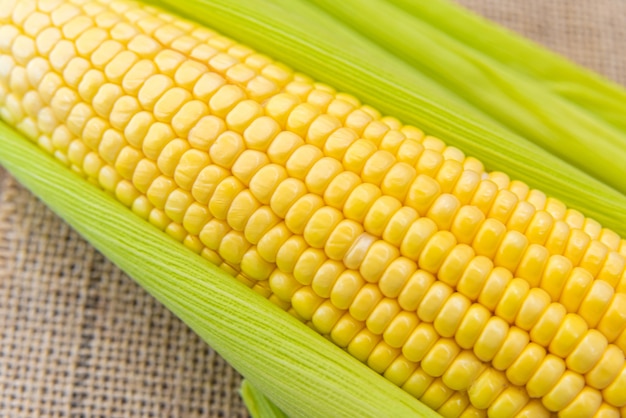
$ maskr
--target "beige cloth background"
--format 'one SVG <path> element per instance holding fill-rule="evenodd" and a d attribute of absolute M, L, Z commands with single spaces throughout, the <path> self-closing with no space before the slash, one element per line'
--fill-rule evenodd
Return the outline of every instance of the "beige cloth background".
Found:
<path fill-rule="evenodd" d="M 242 417 L 248 415 L 237 392 L 241 377 L 182 323 L 103 257 L 0 168 L 0 416 L 21 417 Z M 564 0 L 553 2 L 542 0 L 459 0 L 465 5 L 621 83 L 626 85 L 626 2 L 622 0 Z"/>

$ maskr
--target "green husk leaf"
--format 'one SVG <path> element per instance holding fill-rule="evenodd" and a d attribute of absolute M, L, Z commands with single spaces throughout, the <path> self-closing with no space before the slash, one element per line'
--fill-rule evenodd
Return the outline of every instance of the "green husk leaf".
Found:
<path fill-rule="evenodd" d="M 440 97 L 428 94 L 412 86 L 405 66 L 396 66 L 398 60 L 344 25 L 305 0 L 275 0 L 260 7 L 255 0 L 240 0 L 235 3 L 225 0 L 190 0 L 183 2 L 172 0 L 153 1 L 189 18 L 213 28 L 340 90 L 353 94 L 385 114 L 397 117 L 406 123 L 414 125 L 479 159 L 490 169 L 504 171 L 513 179 L 521 180 L 551 196 L 558 198 L 571 207 L 579 210 L 626 237 L 626 196 L 532 143 L 493 125 L 480 122 L 453 102 L 439 102 Z"/>
<path fill-rule="evenodd" d="M 253 418 L 287 418 L 287 416 L 260 391 L 249 382 L 248 380 L 244 379 L 241 385 L 240 392 L 243 400 L 249 412 Z"/>
<path fill-rule="evenodd" d="M 434 412 L 363 364 L 221 270 L 140 218 L 114 199 L 57 162 L 49 155 L 0 121 L 0 162 L 5 168 L 106 256 L 181 319 L 289 416 L 326 417 L 437 416 Z"/>
<path fill-rule="evenodd" d="M 540 82 L 545 88 L 575 104 L 586 111 L 594 114 L 622 131 L 626 131 L 626 120 L 624 116 L 626 100 L 626 90 L 623 86 L 611 81 L 592 71 L 580 66 L 561 56 L 515 33 L 468 10 L 449 0 L 431 0 L 427 2 L 408 0 L 387 0 L 410 13 L 416 18 L 428 23 L 438 30 L 508 66 Z"/>
<path fill-rule="evenodd" d="M 626 194 L 626 163 L 626 130 L 621 131 L 593 113 L 574 104 L 546 88 L 539 79 L 514 70 L 480 50 L 471 47 L 439 30 L 425 22 L 384 0 L 346 0 L 339 2 L 332 0 L 309 0 L 329 13 L 443 85 L 449 86 L 464 99 L 503 123 L 512 130 L 621 192 Z M 622 104 L 622 112 L 626 115 L 626 106 Z"/>

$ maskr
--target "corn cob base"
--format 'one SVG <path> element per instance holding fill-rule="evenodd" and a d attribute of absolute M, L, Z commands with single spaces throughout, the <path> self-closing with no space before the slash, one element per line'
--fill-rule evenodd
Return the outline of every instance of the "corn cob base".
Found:
<path fill-rule="evenodd" d="M 211 31 L 134 2 L 74 1 L 11 1 L 0 13 L 0 116 L 76 172 L 109 192 L 133 211 L 321 333 L 444 416 L 547 416 L 556 411 L 565 416 L 620 416 L 626 404 L 626 309 L 626 243 L 616 234 L 557 201 L 500 173 L 486 173 L 480 162 L 443 143 L 370 108 Z"/>

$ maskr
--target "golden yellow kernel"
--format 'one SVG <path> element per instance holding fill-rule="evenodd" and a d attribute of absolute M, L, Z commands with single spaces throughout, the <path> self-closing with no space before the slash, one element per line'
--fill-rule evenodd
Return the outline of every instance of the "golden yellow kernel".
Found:
<path fill-rule="evenodd" d="M 202 243 L 208 248 L 215 251 L 219 249 L 227 233 L 231 231 L 230 227 L 224 222 L 211 218 L 202 228 L 199 233 L 199 237 Z M 226 248 L 234 243 L 233 240 L 237 240 L 241 238 L 239 235 L 235 234 L 229 237 L 230 243 L 226 243 Z"/>
<path fill-rule="evenodd" d="M 353 317 L 358 320 L 365 321 L 377 305 L 383 298 L 383 296 L 377 286 L 370 283 L 368 283 L 361 287 L 351 303 L 349 310 Z"/>
<path fill-rule="evenodd" d="M 424 295 L 417 310 L 417 313 L 420 319 L 425 322 L 433 322 L 448 298 L 452 295 L 453 291 L 450 287 L 441 282 L 436 282 L 430 286 Z"/>
<path fill-rule="evenodd" d="M 411 276 L 414 274 L 417 269 L 416 263 L 404 257 L 397 257 L 387 267 L 382 274 L 379 283 L 380 288 L 383 294 L 388 297 L 397 297 Z"/>
<path fill-rule="evenodd" d="M 164 207 L 164 211 L 171 220 L 182 225 L 185 214 L 193 201 L 193 198 L 190 193 L 181 189 L 174 189 L 168 197 Z"/>
<path fill-rule="evenodd" d="M 238 156 L 232 167 L 232 174 L 236 177 L 245 185 L 249 185 L 252 178 L 262 167 L 269 164 L 269 159 L 265 153 L 258 151 L 246 149 Z"/>
<path fill-rule="evenodd" d="M 354 357 L 363 362 L 366 362 L 368 358 L 376 346 L 381 341 L 381 337 L 372 333 L 365 328 L 357 333 L 347 347 L 348 352 Z"/>
<path fill-rule="evenodd" d="M 228 223 L 234 230 L 243 231 L 249 219 L 255 211 L 261 207 L 261 205 L 247 189 L 237 194 L 233 200 L 231 206 L 228 210 L 226 219 Z"/>
<path fill-rule="evenodd" d="M 296 200 L 286 213 L 285 217 L 285 221 L 290 230 L 294 233 L 299 234 L 303 234 L 309 218 L 310 214 L 324 206 L 323 200 L 319 196 L 309 193 Z"/>
<path fill-rule="evenodd" d="M 479 409 L 487 409 L 492 404 L 507 385 L 507 379 L 503 372 L 498 371 L 488 367 L 484 372 L 480 374 L 472 386 L 468 390 L 468 395 L 473 406 Z"/>
<path fill-rule="evenodd" d="M 351 270 L 344 270 L 335 281 L 331 291 L 330 292 L 330 299 L 332 303 L 340 309 L 348 309 L 353 302 L 357 294 L 365 284 L 365 282 L 362 277 L 358 272 Z"/>
<path fill-rule="evenodd" d="M 151 203 L 158 209 L 163 209 L 170 194 L 176 189 L 176 185 L 172 179 L 162 175 L 160 175 L 152 181 L 146 193 L 147 196 Z"/>
<path fill-rule="evenodd" d="M 346 128 L 340 128 L 331 133 L 324 144 L 323 150 L 325 155 L 341 161 L 352 144 L 359 139 L 357 134 L 353 130 Z"/>
<path fill-rule="evenodd" d="M 561 377 L 554 387 L 543 397 L 542 401 L 545 407 L 551 411 L 560 411 L 573 401 L 576 396 L 581 392 L 585 385 L 583 377 L 575 373 L 568 370 Z"/>
<path fill-rule="evenodd" d="M 269 292 L 271 291 L 267 282 L 267 280 L 272 272 L 275 268 L 275 265 L 263 259 L 260 255 L 255 247 L 252 247 L 246 252 L 242 258 L 240 267 L 243 274 L 252 279 L 260 281 L 260 284 L 266 286 Z"/>
<path fill-rule="evenodd" d="M 330 334 L 335 325 L 345 312 L 338 309 L 329 301 L 324 301 L 318 308 L 312 316 L 312 321 L 313 325 L 320 334 L 325 335 Z"/>
<path fill-rule="evenodd" d="M 364 328 L 363 322 L 355 320 L 348 312 L 339 319 L 333 328 L 330 333 L 331 339 L 340 347 L 346 348 L 350 342 L 354 338 L 356 334 Z"/>
<path fill-rule="evenodd" d="M 407 137 L 402 133 L 396 130 L 388 130 L 388 126 L 379 121 L 372 121 L 364 131 L 363 136 L 366 137 L 371 133 L 371 128 L 377 124 L 379 125 L 378 132 L 380 133 L 384 132 L 384 136 L 377 138 L 372 137 L 372 139 L 380 148 L 393 154 L 397 157 L 398 153 L 400 147 Z"/>
<path fill-rule="evenodd" d="M 367 361 L 367 365 L 373 370 L 377 372 L 382 374 L 392 363 L 401 353 L 400 349 L 395 348 L 391 347 L 383 341 L 380 341 L 373 349 L 368 357 Z"/>
<path fill-rule="evenodd" d="M 559 300 L 568 311 L 569 312 L 576 312 L 580 304 L 592 285 L 593 278 L 589 272 L 576 266 L 572 271 L 563 288 Z"/>
<path fill-rule="evenodd" d="M 84 144 L 78 140 L 73 140 L 69 145 L 67 152 L 67 157 L 70 162 L 79 167 L 82 167 L 84 163 L 84 159 L 88 151 Z"/>
<path fill-rule="evenodd" d="M 597 280 L 593 282 L 589 291 L 585 296 L 578 309 L 578 313 L 592 329 L 596 327 L 598 323 L 608 309 L 615 292 L 612 286 L 606 282 L 601 280 Z"/>
<path fill-rule="evenodd" d="M 319 297 L 310 287 L 304 286 L 294 292 L 291 302 L 294 309 L 303 319 L 310 320 L 317 309 L 323 301 L 323 298 Z"/>
<path fill-rule="evenodd" d="M 232 202 L 239 193 L 245 189 L 245 187 L 239 180 L 232 176 L 229 176 L 220 182 L 215 189 L 209 203 L 209 208 L 213 216 L 221 220 L 226 220 L 230 206 L 231 206 Z"/>
<path fill-rule="evenodd" d="M 421 268 L 434 274 L 436 274 L 441 266 L 456 244 L 456 240 L 453 234 L 448 231 L 437 231 L 428 239 L 419 254 L 418 263 Z M 410 236 L 407 233 L 407 238 Z"/>
<path fill-rule="evenodd" d="M 485 370 L 485 365 L 470 351 L 465 350 L 460 352 L 458 356 L 451 363 L 442 376 L 442 381 L 451 389 L 461 391 L 467 390 L 478 376 Z"/>
<path fill-rule="evenodd" d="M 402 348 L 402 354 L 410 361 L 418 362 L 422 360 L 439 338 L 439 337 L 432 325 L 427 323 L 420 323 L 412 332 Z"/>
<path fill-rule="evenodd" d="M 453 293 L 446 301 L 444 305 L 438 313 L 433 324 L 440 336 L 450 338 L 454 336 L 460 324 L 468 310 L 471 304 L 471 301 L 463 295 L 458 293 Z"/>
<path fill-rule="evenodd" d="M 323 196 L 332 180 L 338 175 L 343 172 L 343 168 L 340 162 L 332 158 L 326 157 L 322 157 L 321 159 L 317 160 L 309 170 L 304 180 L 307 187 L 311 192 Z"/>
<path fill-rule="evenodd" d="M 530 336 L 531 340 L 545 347 L 549 345 L 566 315 L 567 311 L 560 303 L 551 303 L 537 322 L 530 331 Z"/>
<path fill-rule="evenodd" d="M 225 261 L 234 266 L 238 266 L 241 262 L 246 252 L 251 246 L 245 239 L 245 237 L 239 232 L 230 230 L 224 230 L 225 234 L 219 242 L 218 245 L 218 253 Z M 202 234 L 207 235 L 205 231 L 209 225 L 213 225 L 211 220 L 204 228 Z"/>
<path fill-rule="evenodd" d="M 276 222 L 272 225 L 267 226 L 268 231 L 263 234 L 258 240 L 257 250 L 260 256 L 266 261 L 272 263 L 276 262 L 279 256 L 284 259 L 284 254 L 278 254 L 282 251 L 283 246 L 293 235 L 286 226 L 284 222 L 279 223 L 277 218 Z M 249 225 L 252 220 L 249 220 L 248 223 Z"/>
<path fill-rule="evenodd" d="M 491 314 L 486 308 L 479 304 L 473 303 L 468 309 L 460 323 L 455 335 L 454 336 L 459 346 L 465 349 L 471 349 L 480 335 L 487 322 L 491 316 Z M 503 352 L 502 348 L 498 353 L 498 355 Z"/>

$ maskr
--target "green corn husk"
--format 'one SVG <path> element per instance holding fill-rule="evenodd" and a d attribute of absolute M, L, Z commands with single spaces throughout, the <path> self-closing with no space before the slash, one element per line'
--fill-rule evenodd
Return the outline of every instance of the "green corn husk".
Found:
<path fill-rule="evenodd" d="M 241 385 L 240 392 L 243 400 L 252 418 L 287 418 L 287 416 L 260 391 L 253 386 L 249 381 L 244 379 Z"/>
<path fill-rule="evenodd" d="M 583 171 L 567 163 L 538 146 L 497 126 L 478 122 L 469 114 L 450 102 L 443 105 L 436 98 L 413 88 L 405 66 L 396 67 L 398 59 L 305 0 L 274 0 L 260 9 L 254 0 L 240 0 L 234 5 L 228 0 L 190 0 L 184 3 L 173 0 L 150 0 L 186 17 L 212 27 L 226 35 L 268 54 L 306 74 L 356 96 L 386 114 L 396 116 L 406 123 L 412 124 L 479 159 L 491 170 L 505 171 L 512 179 L 521 180 L 579 210 L 622 235 L 626 236 L 626 196 Z M 393 73 L 399 67 L 401 71 Z"/>
<path fill-rule="evenodd" d="M 574 104 L 545 88 L 537 78 L 516 71 L 480 50 L 469 47 L 460 40 L 454 38 L 417 18 L 418 14 L 413 15 L 396 7 L 385 0 L 350 0 L 339 2 L 332 0 L 309 0 L 333 16 L 396 55 L 442 85 L 448 86 L 464 99 L 503 123 L 512 130 L 616 189 L 622 193 L 626 193 L 626 130 L 621 130 L 592 113 Z M 626 115 L 626 105 L 622 104 L 622 113 Z"/>
<path fill-rule="evenodd" d="M 187 324 L 266 396 L 289 416 L 330 417 L 431 417 L 437 415 L 414 398 L 351 356 L 227 274 L 150 224 L 136 216 L 120 203 L 63 166 L 31 142 L 0 122 L 0 164 L 107 257 Z"/>
<path fill-rule="evenodd" d="M 480 16 L 466 10 L 451 0 L 431 0 L 427 2 L 408 0 L 388 0 L 388 1 L 445 34 L 513 69 L 532 78 L 548 90 L 568 100 L 586 111 L 599 117 L 622 131 L 626 131 L 626 120 L 624 116 L 626 99 L 626 90 L 623 86 L 611 81 L 592 71 L 580 66 L 557 54 Z"/>

